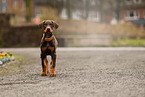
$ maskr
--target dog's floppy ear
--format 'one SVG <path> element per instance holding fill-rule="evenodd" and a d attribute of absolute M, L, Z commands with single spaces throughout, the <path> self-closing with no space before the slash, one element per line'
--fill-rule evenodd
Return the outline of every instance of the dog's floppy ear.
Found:
<path fill-rule="evenodd" d="M 46 20 L 42 21 L 39 25 L 40 28 L 42 29 L 43 26 L 45 22 L 45 21 Z"/>
<path fill-rule="evenodd" d="M 52 20 L 52 24 L 53 24 L 55 29 L 57 29 L 59 26 L 60 25 L 56 23 L 56 22 Z"/>

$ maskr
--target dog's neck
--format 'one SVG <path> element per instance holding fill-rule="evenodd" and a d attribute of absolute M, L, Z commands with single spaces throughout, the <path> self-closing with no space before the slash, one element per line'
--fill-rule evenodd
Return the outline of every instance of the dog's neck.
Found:
<path fill-rule="evenodd" d="M 50 41 L 54 39 L 54 37 L 53 33 L 48 33 L 50 34 L 47 33 L 42 34 L 44 35 L 43 38 L 44 36 L 44 40 L 49 42 Z"/>
<path fill-rule="evenodd" d="M 51 33 L 44 33 L 45 35 L 45 37 L 50 38 L 48 37 L 52 37 L 53 34 Z"/>

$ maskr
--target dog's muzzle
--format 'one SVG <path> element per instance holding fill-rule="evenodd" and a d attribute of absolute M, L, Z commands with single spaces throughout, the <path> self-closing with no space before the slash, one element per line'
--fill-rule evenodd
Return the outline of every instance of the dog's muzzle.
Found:
<path fill-rule="evenodd" d="M 50 28 L 47 28 L 47 32 L 50 32 Z"/>
<path fill-rule="evenodd" d="M 51 26 L 50 28 L 49 26 L 45 28 L 44 32 L 47 33 L 51 33 L 52 31 Z"/>

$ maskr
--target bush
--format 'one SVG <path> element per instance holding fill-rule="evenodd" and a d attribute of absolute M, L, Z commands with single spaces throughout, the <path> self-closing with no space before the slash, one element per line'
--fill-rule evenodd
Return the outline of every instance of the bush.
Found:
<path fill-rule="evenodd" d="M 60 22 L 60 18 L 59 18 L 57 10 L 53 8 L 50 7 L 46 8 L 41 8 L 40 12 L 41 11 L 40 15 L 41 13 L 40 20 L 40 21 L 47 20 L 53 20 L 57 22 Z"/>

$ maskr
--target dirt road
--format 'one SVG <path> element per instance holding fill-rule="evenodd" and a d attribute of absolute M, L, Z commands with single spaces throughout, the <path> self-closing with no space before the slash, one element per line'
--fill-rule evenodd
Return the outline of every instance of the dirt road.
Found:
<path fill-rule="evenodd" d="M 19 56 L 17 61 L 13 63 L 8 64 L 4 67 L 0 67 L 0 97 L 145 97 L 145 50 L 135 49 L 137 50 L 124 50 L 126 49 L 118 50 L 109 50 L 105 49 L 103 50 L 85 50 L 81 51 L 76 49 L 77 50 L 70 50 L 66 49 L 66 50 L 61 49 L 57 51 L 57 64 L 56 69 L 57 77 L 51 78 L 48 76 L 44 77 L 40 76 L 41 72 L 40 56 L 40 52 L 38 48 L 34 49 L 30 48 L 31 49 L 4 49 L 10 51 L 16 55 L 14 56 Z"/>

